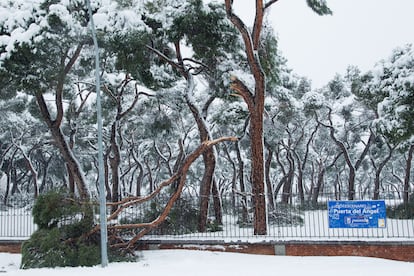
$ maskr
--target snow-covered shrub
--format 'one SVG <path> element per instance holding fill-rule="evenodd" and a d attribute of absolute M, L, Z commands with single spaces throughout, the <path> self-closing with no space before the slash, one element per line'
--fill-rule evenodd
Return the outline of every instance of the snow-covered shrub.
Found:
<path fill-rule="evenodd" d="M 303 212 L 298 208 L 289 204 L 280 203 L 277 206 L 273 211 L 269 212 L 268 217 L 269 224 L 281 226 L 294 225 L 292 226 L 303 225 L 304 221 L 303 216 Z"/>
<path fill-rule="evenodd" d="M 409 199 L 410 200 L 406 203 L 402 203 L 398 205 L 392 206 L 387 207 L 386 213 L 388 218 L 401 219 L 413 219 L 414 217 L 414 194 L 412 194 Z"/>

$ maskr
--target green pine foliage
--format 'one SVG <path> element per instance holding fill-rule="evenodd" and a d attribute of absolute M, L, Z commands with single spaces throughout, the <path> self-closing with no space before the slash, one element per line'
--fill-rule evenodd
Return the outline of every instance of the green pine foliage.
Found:
<path fill-rule="evenodd" d="M 33 214 L 34 220 L 39 228 L 22 247 L 22 259 L 21 268 L 25 269 L 46 267 L 85 266 L 91 266 L 99 264 L 101 260 L 100 251 L 100 238 L 96 235 L 85 235 L 91 230 L 94 225 L 93 216 L 93 210 L 90 204 L 81 204 L 72 198 L 63 190 L 55 190 L 39 196 L 33 208 Z M 125 255 L 119 251 L 112 250 L 109 255 L 110 261 L 124 261 L 129 260 L 133 257 Z"/>
<path fill-rule="evenodd" d="M 168 215 L 167 219 L 159 226 L 155 229 L 152 233 L 160 235 L 164 235 L 183 234 L 193 233 L 197 232 L 198 215 L 199 213 L 198 209 L 194 206 L 194 202 L 185 198 L 181 198 L 176 202 Z M 165 204 L 165 200 L 161 199 L 150 203 L 147 209 L 143 210 L 138 217 L 126 217 L 121 220 L 120 224 L 140 223 L 149 222 L 157 219 L 163 210 Z"/>
<path fill-rule="evenodd" d="M 332 13 L 332 12 L 327 5 L 327 4 L 325 0 L 306 0 L 306 1 L 308 5 L 313 11 L 319 15 L 331 15 Z"/>
<path fill-rule="evenodd" d="M 387 217 L 395 219 L 413 219 L 414 217 L 414 194 L 411 194 L 408 202 L 406 203 L 402 203 L 398 205 L 392 206 L 387 207 L 386 214 L 387 212 Z"/>

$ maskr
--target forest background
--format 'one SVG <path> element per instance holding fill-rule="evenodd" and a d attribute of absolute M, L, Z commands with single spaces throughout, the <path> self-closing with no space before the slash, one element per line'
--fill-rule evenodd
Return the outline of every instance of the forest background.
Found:
<path fill-rule="evenodd" d="M 218 2 L 160 0 L 154 1 L 132 0 L 92 1 L 100 48 L 102 89 L 103 96 L 105 181 L 107 200 L 113 203 L 112 213 L 116 214 L 125 205 L 159 193 L 169 196 L 189 196 L 199 203 L 198 227 L 205 232 L 211 200 L 215 210 L 215 219 L 220 220 L 220 199 L 237 194 L 244 196 L 246 207 L 254 208 L 255 234 L 266 234 L 266 219 L 258 216 L 272 209 L 277 201 L 316 206 L 322 194 L 330 194 L 337 199 L 376 199 L 387 196 L 399 197 L 404 204 L 410 203 L 412 162 L 414 150 L 413 129 L 414 55 L 412 45 L 401 45 L 370 70 L 365 73 L 351 65 L 344 75 L 337 74 L 323 88 L 313 89 L 310 80 L 293 72 L 278 49 L 278 41 L 274 30 L 266 19 L 250 28 L 237 21 L 231 8 L 232 1 Z M 57 187 L 67 187 L 72 194 L 84 199 L 92 197 L 97 193 L 96 115 L 93 58 L 93 47 L 89 31 L 89 21 L 83 0 L 19 1 L 0 3 L 0 77 L 1 83 L 0 118 L 1 198 L 3 202 L 15 198 L 23 202 Z M 258 103 L 258 88 L 263 90 L 262 130 L 254 129 L 255 114 L 253 110 Z M 318 14 L 331 14 L 324 1 L 308 0 L 307 4 Z M 262 12 L 278 1 L 255 1 L 263 4 Z M 256 162 L 261 162 L 262 170 L 255 174 Z M 261 159 L 254 158 L 257 149 L 263 151 Z"/>

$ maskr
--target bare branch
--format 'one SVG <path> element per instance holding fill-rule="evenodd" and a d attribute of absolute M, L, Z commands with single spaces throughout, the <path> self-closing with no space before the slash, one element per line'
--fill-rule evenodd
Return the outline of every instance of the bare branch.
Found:
<path fill-rule="evenodd" d="M 272 5 L 278 1 L 279 0 L 272 0 L 267 3 L 265 5 L 264 9 L 267 9 L 268 8 Z"/>

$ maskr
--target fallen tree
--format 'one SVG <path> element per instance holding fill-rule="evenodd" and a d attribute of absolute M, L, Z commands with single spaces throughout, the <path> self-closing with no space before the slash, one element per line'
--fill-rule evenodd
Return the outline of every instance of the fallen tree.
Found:
<path fill-rule="evenodd" d="M 186 176 L 193 162 L 208 149 L 219 143 L 227 141 L 237 141 L 237 138 L 233 137 L 223 137 L 213 140 L 208 140 L 203 142 L 191 153 L 185 158 L 180 168 L 168 179 L 160 183 L 156 189 L 151 193 L 145 196 L 135 197 L 129 197 L 117 202 L 108 203 L 111 207 L 116 206 L 116 211 L 108 217 L 108 243 L 110 247 L 117 248 L 123 248 L 127 250 L 131 250 L 139 239 L 141 238 L 164 222 L 168 216 L 174 204 L 180 197 L 186 182 Z M 178 183 L 160 215 L 154 220 L 150 222 L 141 223 L 119 224 L 109 224 L 110 222 L 115 220 L 122 212 L 126 208 L 138 205 L 148 201 L 156 197 L 164 188 L 169 186 L 174 183 Z M 124 239 L 120 233 L 123 230 L 135 230 L 140 229 L 131 239 Z M 100 225 L 98 225 L 92 229 L 86 236 L 92 236 L 100 230 Z"/>

